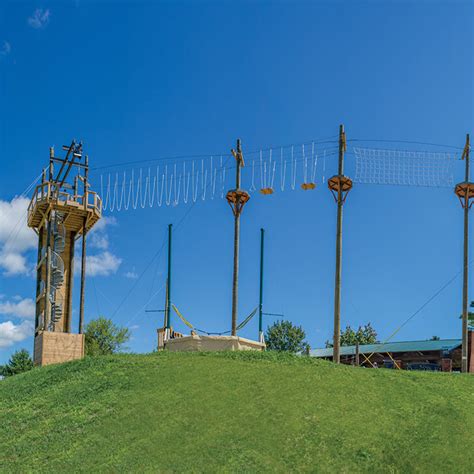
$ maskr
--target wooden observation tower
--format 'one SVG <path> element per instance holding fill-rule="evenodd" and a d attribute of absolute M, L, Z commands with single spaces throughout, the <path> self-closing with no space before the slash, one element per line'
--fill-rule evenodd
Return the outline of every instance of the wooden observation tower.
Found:
<path fill-rule="evenodd" d="M 36 188 L 28 208 L 27 225 L 33 228 L 38 236 L 38 253 L 36 271 L 37 276 L 36 289 L 36 304 L 34 354 L 35 365 L 46 365 L 81 358 L 84 354 L 84 342 L 83 327 L 86 260 L 86 234 L 102 216 L 102 201 L 96 193 L 90 190 L 88 179 L 88 156 L 83 161 L 82 144 L 72 141 L 70 145 L 61 147 L 66 152 L 64 158 L 55 157 L 54 148 L 50 149 L 49 169 L 43 171 L 42 182 Z M 72 333 L 72 301 L 75 252 L 75 242 L 82 236 L 82 257 L 78 334 Z"/>

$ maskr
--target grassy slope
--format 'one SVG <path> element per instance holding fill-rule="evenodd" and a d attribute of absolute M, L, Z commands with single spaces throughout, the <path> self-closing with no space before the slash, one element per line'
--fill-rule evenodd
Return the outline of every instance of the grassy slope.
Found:
<path fill-rule="evenodd" d="M 0 382 L 0 471 L 129 471 L 186 470 L 205 471 L 268 470 L 284 472 L 289 470 L 399 472 L 472 472 L 474 468 L 474 376 L 416 373 L 336 367 L 331 364 L 307 359 L 254 353 L 201 354 L 197 353 L 163 353 L 147 355 L 127 355 L 85 360 L 36 370 Z"/>

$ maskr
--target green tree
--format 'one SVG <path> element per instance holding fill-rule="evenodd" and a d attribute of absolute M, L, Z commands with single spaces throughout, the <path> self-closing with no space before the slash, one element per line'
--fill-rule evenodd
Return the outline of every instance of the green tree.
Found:
<path fill-rule="evenodd" d="M 432 341 L 436 341 L 440 340 L 440 337 L 435 335 L 433 336 L 432 336 L 430 340 Z"/>
<path fill-rule="evenodd" d="M 349 346 L 356 345 L 357 341 L 360 345 L 371 344 L 375 344 L 379 342 L 377 338 L 377 333 L 369 321 L 366 325 L 360 326 L 355 332 L 348 324 L 345 329 L 340 331 L 340 346 Z M 333 347 L 333 343 L 329 341 L 326 341 L 326 347 L 328 348 Z"/>
<path fill-rule="evenodd" d="M 290 321 L 284 320 L 275 323 L 267 328 L 265 338 L 267 350 L 284 351 L 295 353 L 300 352 L 307 354 L 310 348 L 309 344 L 305 340 L 306 334 L 302 327 L 293 325 Z"/>
<path fill-rule="evenodd" d="M 24 349 L 15 352 L 11 357 L 6 365 L 0 366 L 0 375 L 6 377 L 14 375 L 31 370 L 34 366 L 31 358 L 28 351 Z"/>
<path fill-rule="evenodd" d="M 104 317 L 99 317 L 99 318 L 88 323 L 85 329 L 85 343 L 86 355 L 96 356 L 99 355 L 107 355 L 115 353 L 123 349 L 124 344 L 129 340 L 131 335 L 129 329 L 124 327 L 120 327 L 114 324 L 111 320 Z"/>
<path fill-rule="evenodd" d="M 474 327 L 474 312 L 469 311 L 468 314 L 468 325 Z M 470 308 L 474 308 L 474 301 L 471 301 L 470 306 Z M 460 316 L 460 319 L 462 319 L 462 313 Z"/>

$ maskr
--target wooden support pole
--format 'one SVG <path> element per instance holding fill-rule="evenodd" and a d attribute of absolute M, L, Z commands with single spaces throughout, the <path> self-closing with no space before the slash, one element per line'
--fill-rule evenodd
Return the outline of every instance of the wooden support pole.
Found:
<path fill-rule="evenodd" d="M 87 218 L 84 218 L 83 229 L 82 241 L 81 260 L 81 276 L 80 297 L 79 320 L 79 326 L 78 330 L 79 334 L 83 334 L 84 318 L 84 311 L 85 289 L 86 262 L 86 235 L 87 233 L 86 228 Z"/>
<path fill-rule="evenodd" d="M 232 317 L 231 332 L 232 336 L 237 336 L 238 302 L 238 287 L 239 265 L 240 230 L 240 205 L 238 197 L 235 205 L 234 220 L 234 249 L 233 272 L 232 299 Z M 233 153 L 236 160 L 236 186 L 235 191 L 239 194 L 241 182 L 241 169 L 243 161 L 240 138 L 238 139 L 236 149 Z"/>
<path fill-rule="evenodd" d="M 81 268 L 81 276 L 80 299 L 79 322 L 79 334 L 83 334 L 84 318 L 84 311 L 85 287 L 86 265 L 86 246 L 87 224 L 87 217 L 84 217 L 82 233 Z M 88 157 L 86 154 L 85 159 L 85 164 L 83 186 L 84 186 L 83 197 L 83 206 L 86 211 L 88 207 L 88 190 L 89 186 L 88 179 Z"/>
<path fill-rule="evenodd" d="M 37 280 L 36 283 L 36 294 L 35 317 L 35 334 L 38 329 L 39 325 L 40 310 L 41 306 L 41 301 L 39 297 L 41 293 L 41 286 L 43 271 L 43 265 L 40 264 L 42 257 L 42 252 L 44 240 L 44 236 L 45 232 L 44 226 L 39 228 L 38 235 L 38 245 L 36 275 Z"/>
<path fill-rule="evenodd" d="M 73 300 L 72 293 L 73 295 L 74 272 L 75 244 L 75 239 L 76 233 L 71 231 L 70 235 L 69 254 L 69 270 L 67 284 L 67 297 L 66 316 L 65 327 L 67 333 L 71 333 L 72 325 L 72 304 Z"/>
<path fill-rule="evenodd" d="M 468 310 L 469 306 L 468 293 L 469 263 L 469 211 L 470 205 L 469 201 L 470 197 L 469 188 L 467 188 L 464 199 L 464 234 L 463 257 L 463 300 L 462 323 L 462 354 L 461 369 L 463 373 L 468 373 Z M 467 133 L 466 140 L 466 144 L 464 149 L 465 169 L 465 180 L 466 186 L 469 182 L 470 176 L 470 137 Z"/>
<path fill-rule="evenodd" d="M 339 186 L 337 193 L 337 218 L 336 241 L 336 256 L 335 279 L 334 315 L 333 351 L 333 361 L 336 363 L 340 363 L 340 316 L 341 294 L 342 253 L 342 230 L 343 208 L 343 193 L 342 186 Z M 340 124 L 339 137 L 339 151 L 338 176 L 342 177 L 344 173 L 344 163 L 345 137 L 344 126 Z"/>

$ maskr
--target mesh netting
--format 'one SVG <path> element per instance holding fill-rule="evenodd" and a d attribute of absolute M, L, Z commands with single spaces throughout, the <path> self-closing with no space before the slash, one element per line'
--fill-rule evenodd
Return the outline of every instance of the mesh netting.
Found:
<path fill-rule="evenodd" d="M 356 172 L 354 182 L 368 184 L 379 184 L 413 186 L 440 187 L 452 187 L 454 182 L 453 175 L 453 166 L 458 154 L 441 152 L 415 151 L 359 148 L 353 148 L 356 156 Z"/>

